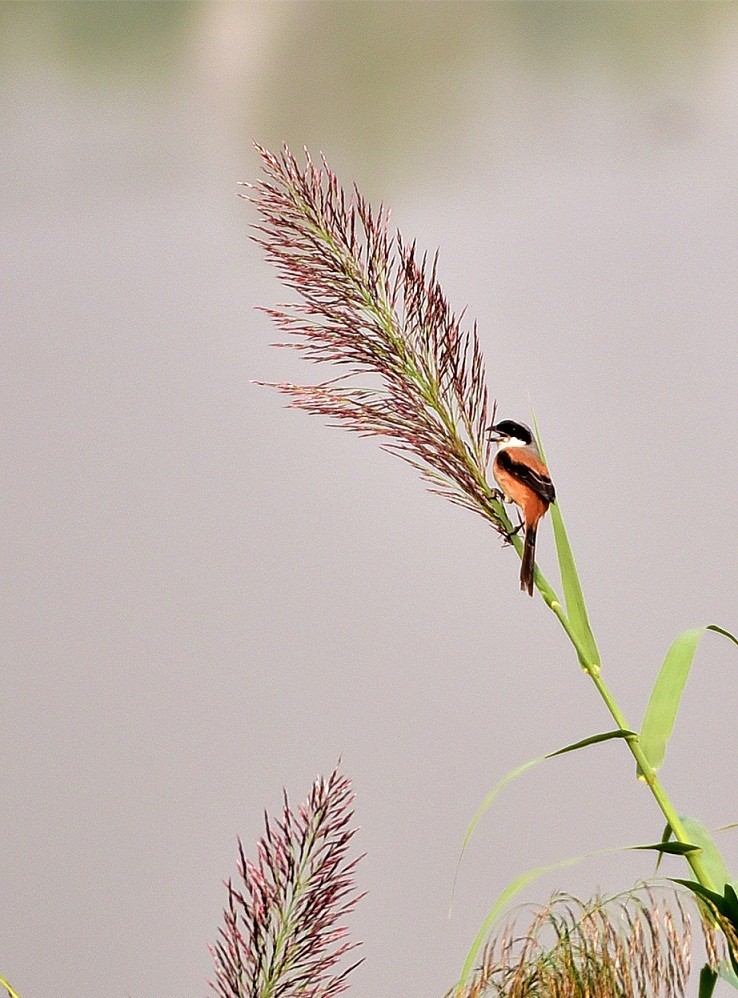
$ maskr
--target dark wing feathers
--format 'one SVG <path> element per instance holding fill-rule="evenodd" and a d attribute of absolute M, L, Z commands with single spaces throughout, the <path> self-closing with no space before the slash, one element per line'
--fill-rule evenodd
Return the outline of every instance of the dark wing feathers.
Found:
<path fill-rule="evenodd" d="M 541 463 L 539 470 L 516 459 L 509 449 L 502 449 L 497 456 L 497 461 L 500 466 L 519 481 L 525 484 L 543 500 L 548 503 L 555 502 L 555 490 L 552 482 L 546 470 Z"/>

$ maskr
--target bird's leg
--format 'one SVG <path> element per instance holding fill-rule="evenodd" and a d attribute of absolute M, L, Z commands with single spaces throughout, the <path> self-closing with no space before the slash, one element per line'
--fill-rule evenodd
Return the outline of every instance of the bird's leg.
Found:
<path fill-rule="evenodd" d="M 522 530 L 524 526 L 524 522 L 519 513 L 518 515 L 520 521 L 517 526 L 506 533 L 505 538 L 505 543 L 509 545 L 512 543 L 512 538 L 516 535 Z"/>

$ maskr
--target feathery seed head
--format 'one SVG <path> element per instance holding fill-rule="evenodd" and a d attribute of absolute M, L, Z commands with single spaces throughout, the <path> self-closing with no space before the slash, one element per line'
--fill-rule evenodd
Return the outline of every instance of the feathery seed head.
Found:
<path fill-rule="evenodd" d="M 245 194 L 262 215 L 256 238 L 284 282 L 302 298 L 300 303 L 266 310 L 293 346 L 311 360 L 343 366 L 347 373 L 316 385 L 276 384 L 292 405 L 334 420 L 363 435 L 383 437 L 383 446 L 418 468 L 432 490 L 482 515 L 505 537 L 510 523 L 486 478 L 491 446 L 487 430 L 495 415 L 490 413 L 483 361 L 476 326 L 464 331 L 443 293 L 437 277 L 437 257 L 420 256 L 415 247 L 389 231 L 389 212 L 381 205 L 375 212 L 355 187 L 348 197 L 323 158 L 317 167 L 305 150 L 305 165 L 301 167 L 286 145 L 278 156 L 257 145 L 266 177 Z"/>
<path fill-rule="evenodd" d="M 346 977 L 361 960 L 339 972 L 334 969 L 344 956 L 357 946 L 347 940 L 348 929 L 341 923 L 360 899 L 354 884 L 354 870 L 360 858 L 348 860 L 347 852 L 356 830 L 352 825 L 354 796 L 348 779 L 335 770 L 327 780 L 317 779 L 306 802 L 294 812 L 285 794 L 281 818 L 273 823 L 265 813 L 265 832 L 258 845 L 256 864 L 247 859 L 239 841 L 239 889 L 228 881 L 228 903 L 218 941 L 211 949 L 215 963 L 216 981 L 210 987 L 222 998 L 334 998 L 347 989 Z"/>

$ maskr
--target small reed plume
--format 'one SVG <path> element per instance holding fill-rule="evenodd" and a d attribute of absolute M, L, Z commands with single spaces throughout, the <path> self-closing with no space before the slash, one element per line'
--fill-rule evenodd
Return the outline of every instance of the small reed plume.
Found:
<path fill-rule="evenodd" d="M 389 234 L 389 213 L 381 206 L 375 212 L 356 189 L 348 197 L 323 159 L 318 168 L 305 151 L 306 163 L 301 167 L 286 145 L 278 156 L 257 145 L 266 177 L 245 195 L 258 207 L 262 220 L 256 239 L 276 266 L 284 283 L 301 296 L 303 302 L 267 311 L 293 346 L 311 360 L 342 366 L 347 373 L 317 385 L 276 384 L 289 397 L 291 405 L 331 418 L 362 434 L 381 436 L 387 449 L 398 454 L 419 469 L 434 491 L 482 515 L 505 537 L 511 526 L 486 477 L 491 445 L 486 431 L 491 421 L 483 362 L 476 327 L 463 332 L 460 318 L 452 312 L 437 279 L 437 258 L 419 257 L 414 244 L 406 244 L 399 233 Z"/>
<path fill-rule="evenodd" d="M 211 950 L 215 962 L 216 980 L 210 987 L 222 998 L 333 998 L 347 989 L 346 977 L 361 960 L 340 971 L 336 969 L 343 956 L 357 946 L 347 940 L 347 928 L 340 923 L 351 911 L 359 899 L 354 885 L 354 870 L 359 858 L 350 860 L 346 854 L 356 829 L 351 826 L 353 797 L 350 781 L 335 770 L 327 780 L 317 779 L 306 802 L 296 812 L 291 809 L 285 792 L 281 820 L 271 821 L 265 813 L 265 833 L 259 843 L 257 863 L 248 860 L 239 841 L 239 887 L 228 881 L 228 902 L 218 940 Z"/>
<path fill-rule="evenodd" d="M 464 987 L 448 993 L 455 998 L 683 998 L 689 977 L 691 964 L 691 921 L 676 894 L 669 904 L 665 898 L 657 899 L 649 889 L 640 889 L 615 899 L 596 899 L 586 903 L 567 895 L 555 894 L 546 906 L 536 913 L 530 926 L 520 932 L 513 923 L 488 944 L 481 964 L 474 976 Z"/>

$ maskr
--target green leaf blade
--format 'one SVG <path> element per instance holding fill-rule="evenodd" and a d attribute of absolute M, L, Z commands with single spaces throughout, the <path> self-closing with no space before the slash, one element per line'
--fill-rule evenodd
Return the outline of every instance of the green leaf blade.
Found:
<path fill-rule="evenodd" d="M 592 736 L 573 743 L 553 752 L 547 754 L 544 758 L 549 759 L 598 743 L 617 738 L 628 740 L 634 738 L 638 737 L 637 733 L 626 729 L 617 729 Z"/>
<path fill-rule="evenodd" d="M 715 890 L 723 892 L 726 884 L 730 883 L 731 879 L 729 870 L 707 828 L 699 821 L 688 816 L 680 816 L 684 829 L 690 840 L 700 847 L 702 853 L 701 858 L 701 863 Z"/>
<path fill-rule="evenodd" d="M 691 853 L 700 851 L 700 846 L 690 843 L 684 843 L 677 841 L 662 841 L 657 843 L 634 846 L 631 848 L 636 851 L 641 850 L 656 851 L 661 854 L 668 854 L 684 856 Z"/>
<path fill-rule="evenodd" d="M 717 625 L 711 624 L 707 625 L 706 629 L 722 635 L 724 636 L 737 645 L 738 645 L 738 637 L 737 637 L 727 630 Z"/>
<path fill-rule="evenodd" d="M 673 729 L 683 693 L 700 639 L 707 629 L 719 633 L 738 644 L 738 639 L 728 631 L 715 625 L 690 629 L 678 636 L 669 648 L 653 688 L 646 710 L 640 735 L 640 745 L 654 772 L 658 771 L 665 757 L 667 743 Z"/>
<path fill-rule="evenodd" d="M 486 796 L 477 809 L 465 832 L 461 848 L 460 861 L 478 825 L 504 787 L 528 770 L 549 759 L 595 744 L 616 738 L 627 739 L 638 737 L 637 733 L 626 729 L 616 729 L 610 731 L 593 735 L 542 756 L 529 760 L 511 770 L 500 779 Z"/>
<path fill-rule="evenodd" d="M 718 973 L 709 966 L 709 964 L 705 964 L 700 972 L 698 998 L 712 998 L 714 990 L 718 977 Z"/>
<path fill-rule="evenodd" d="M 719 971 L 719 976 L 729 984 L 736 990 L 738 990 L 738 976 L 730 963 L 724 962 L 720 964 Z"/>
<path fill-rule="evenodd" d="M 673 831 L 670 824 L 667 822 L 660 841 L 663 843 L 668 843 L 673 835 Z M 663 856 L 663 851 L 658 855 L 654 872 L 658 872 Z"/>
<path fill-rule="evenodd" d="M 595 638 L 591 627 L 574 557 L 569 541 L 558 499 L 550 508 L 555 543 L 568 619 L 580 642 L 585 654 L 585 660 L 580 654 L 580 664 L 585 668 L 599 671 L 601 661 Z M 541 457 L 545 458 L 536 417 L 533 412 L 533 419 L 536 437 Z"/>
<path fill-rule="evenodd" d="M 568 618 L 587 654 L 587 661 L 581 664 L 585 667 L 589 666 L 599 670 L 600 662 L 599 652 L 589 620 L 587 609 L 572 550 L 569 541 L 559 503 L 557 501 L 551 508 L 552 524 Z"/>
<path fill-rule="evenodd" d="M 684 632 L 676 638 L 669 649 L 655 683 L 645 713 L 640 736 L 641 747 L 654 771 L 658 771 L 664 761 L 667 741 L 673 729 L 682 695 L 699 641 L 705 628 L 695 628 Z"/>
<path fill-rule="evenodd" d="M 545 757 L 538 757 L 524 763 L 510 771 L 498 781 L 479 806 L 466 830 L 462 844 L 462 855 L 465 850 L 476 828 L 484 815 L 489 809 L 496 798 L 505 786 L 524 772 L 544 761 Z"/>
<path fill-rule="evenodd" d="M 465 831 L 457 862 L 451 894 L 449 914 L 452 908 L 462 861 L 469 843 L 478 825 L 497 797 L 506 785 L 528 770 L 544 761 L 546 757 L 542 756 L 527 761 L 511 770 L 499 780 L 486 796 L 477 809 Z"/>
<path fill-rule="evenodd" d="M 698 897 L 706 901 L 708 908 L 715 909 L 712 913 L 717 923 L 724 933 L 731 964 L 731 968 L 720 967 L 720 974 L 735 987 L 738 980 L 738 950 L 735 944 L 735 940 L 738 935 L 738 897 L 734 888 L 730 883 L 726 883 L 723 895 L 707 888 L 699 882 L 674 878 L 674 882 L 682 885 L 690 890 Z M 729 922 L 730 926 L 721 923 L 721 919 Z M 724 971 L 732 968 L 732 973 L 728 974 Z"/>
<path fill-rule="evenodd" d="M 490 791 L 478 807 L 465 831 L 457 863 L 451 895 L 451 907 L 455 895 L 461 864 L 469 843 L 477 827 L 500 793 L 508 784 L 528 770 L 545 761 L 590 745 L 616 738 L 627 739 L 637 737 L 637 733 L 624 729 L 617 729 L 589 737 L 542 756 L 527 761 L 511 770 L 500 779 Z"/>

